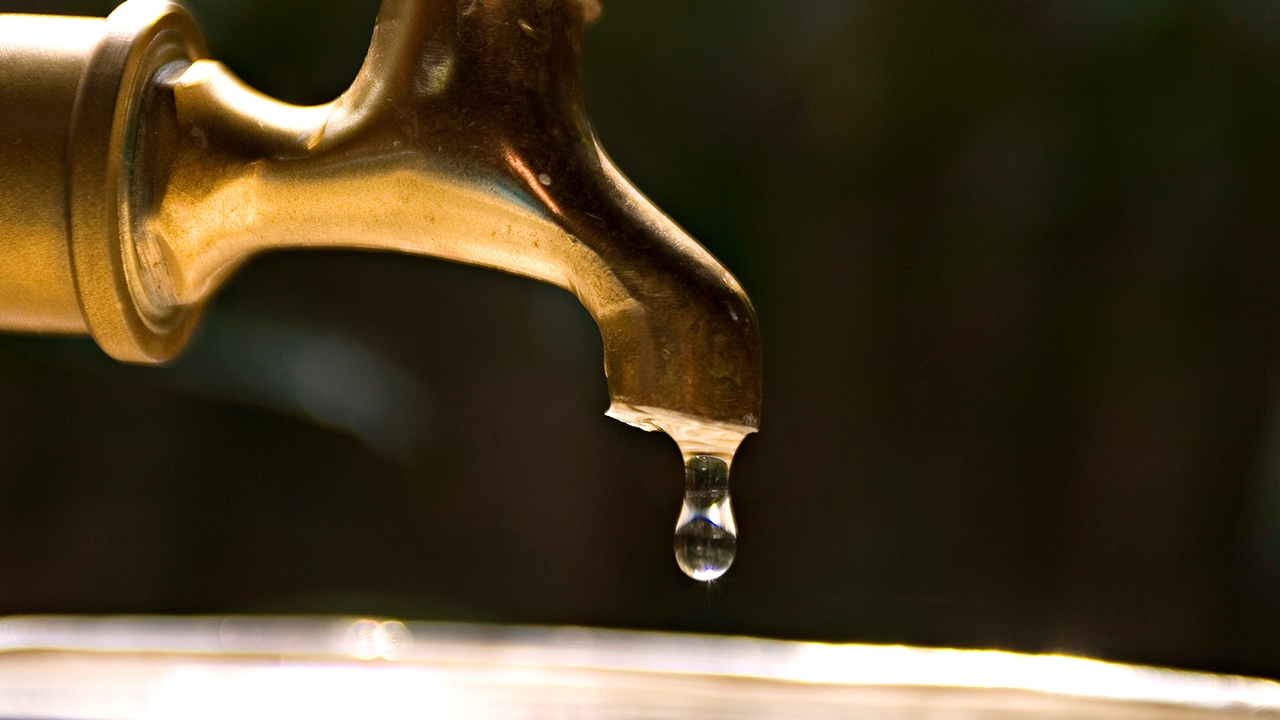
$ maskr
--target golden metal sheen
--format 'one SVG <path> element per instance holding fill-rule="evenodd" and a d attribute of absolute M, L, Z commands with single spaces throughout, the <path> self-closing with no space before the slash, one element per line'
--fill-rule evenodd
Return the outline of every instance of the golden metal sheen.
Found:
<path fill-rule="evenodd" d="M 760 422 L 761 363 L 757 321 L 749 300 L 731 273 L 624 178 L 597 143 L 584 111 L 580 72 L 583 26 L 600 10 L 593 0 L 384 0 L 365 62 L 352 86 L 332 103 L 305 108 L 276 101 L 247 86 L 208 54 L 197 27 L 182 7 L 158 0 L 129 0 L 104 19 L 0 14 L 0 330 L 91 334 L 107 354 L 125 362 L 160 363 L 172 359 L 189 340 L 203 306 L 236 269 L 258 253 L 286 249 L 347 248 L 405 252 L 495 268 L 552 283 L 575 293 L 600 327 L 614 417 L 651 429 L 665 429 L 688 447 L 732 448 Z"/>

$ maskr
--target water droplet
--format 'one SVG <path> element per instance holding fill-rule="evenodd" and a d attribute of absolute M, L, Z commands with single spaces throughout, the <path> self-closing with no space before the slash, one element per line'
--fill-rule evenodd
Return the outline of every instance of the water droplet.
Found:
<path fill-rule="evenodd" d="M 729 466 L 724 460 L 710 455 L 695 455 L 686 462 L 686 487 L 683 505 L 676 527 L 674 546 L 677 562 L 683 572 L 694 580 L 705 581 L 713 580 L 725 574 L 735 557 L 737 530 L 732 511 L 728 489 Z"/>

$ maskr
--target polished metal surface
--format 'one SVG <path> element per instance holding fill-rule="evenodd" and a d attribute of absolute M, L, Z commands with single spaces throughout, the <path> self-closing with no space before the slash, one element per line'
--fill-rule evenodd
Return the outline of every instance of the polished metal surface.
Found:
<path fill-rule="evenodd" d="M 6 139 L 0 148 L 0 329 L 22 331 L 80 333 L 88 331 L 78 306 L 69 257 L 67 216 L 68 150 L 69 125 L 77 89 L 92 50 L 102 38 L 105 22 L 99 19 L 76 19 L 0 14 L 0 126 Z"/>
<path fill-rule="evenodd" d="M 598 145 L 585 115 L 580 78 L 582 27 L 600 8 L 582 0 L 384 0 L 365 63 L 351 88 L 330 104 L 304 108 L 275 101 L 246 86 L 221 64 L 208 59 L 197 28 L 182 7 L 157 0 L 128 0 L 105 20 L 0 15 L 0 131 L 12 140 L 0 152 L 0 325 L 13 331 L 90 332 L 105 351 L 124 362 L 167 362 L 184 347 L 206 302 L 238 267 L 258 253 L 284 249 L 354 248 L 428 255 L 527 275 L 571 290 L 601 329 L 613 417 L 673 435 L 685 451 L 731 455 L 742 437 L 760 425 L 761 360 L 757 321 L 748 297 L 726 269 L 627 181 Z"/>
<path fill-rule="evenodd" d="M 585 629 L 415 623 L 353 618 L 180 617 L 45 617 L 0 619 L 0 716 L 34 718 L 196 718 L 213 717 L 403 718 L 937 718 L 1137 718 L 1153 720 L 1280 717 L 1280 684 L 1269 681 L 1114 664 L 1073 657 L 888 646 L 803 643 L 760 639 Z"/>

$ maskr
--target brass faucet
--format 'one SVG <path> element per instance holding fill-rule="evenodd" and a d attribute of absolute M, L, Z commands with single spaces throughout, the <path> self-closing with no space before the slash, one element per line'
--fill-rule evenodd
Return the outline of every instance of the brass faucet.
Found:
<path fill-rule="evenodd" d="M 366 60 L 352 86 L 332 103 L 307 108 L 283 103 L 254 91 L 207 54 L 200 32 L 183 7 L 160 0 L 127 0 L 105 19 L 0 14 L 0 330 L 90 334 L 109 356 L 130 363 L 166 363 L 185 346 L 208 299 L 243 262 L 264 251 L 298 248 L 358 248 L 426 255 L 503 270 L 552 283 L 575 293 L 601 329 L 613 418 L 673 435 L 687 458 L 710 454 L 729 462 L 741 439 L 760 424 L 761 348 L 754 309 L 738 282 L 715 258 L 642 195 L 617 169 L 597 142 L 585 114 L 580 72 L 584 25 L 601 11 L 595 0 L 383 0 Z"/>

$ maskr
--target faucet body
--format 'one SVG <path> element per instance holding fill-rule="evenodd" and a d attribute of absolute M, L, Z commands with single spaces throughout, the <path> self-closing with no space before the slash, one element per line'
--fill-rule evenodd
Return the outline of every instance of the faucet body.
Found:
<path fill-rule="evenodd" d="M 601 329 L 611 402 L 610 416 L 673 435 L 685 451 L 731 455 L 742 437 L 759 426 L 761 379 L 760 342 L 754 310 L 740 285 L 722 265 L 631 185 L 600 148 L 585 115 L 580 76 L 583 27 L 600 9 L 592 0 L 384 0 L 366 60 L 351 88 L 331 103 L 304 108 L 264 97 L 208 57 L 197 27 L 181 6 L 160 0 L 129 0 L 105 19 L 0 15 L 0 133 L 10 141 L 0 145 L 0 330 L 91 334 L 107 353 L 124 362 L 163 363 L 186 344 L 205 303 L 238 267 L 258 253 L 283 249 L 348 248 L 405 252 L 496 268 L 556 284 L 577 295 Z"/>

